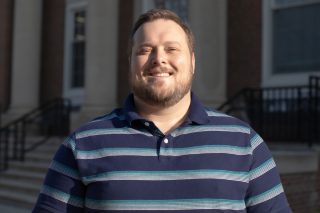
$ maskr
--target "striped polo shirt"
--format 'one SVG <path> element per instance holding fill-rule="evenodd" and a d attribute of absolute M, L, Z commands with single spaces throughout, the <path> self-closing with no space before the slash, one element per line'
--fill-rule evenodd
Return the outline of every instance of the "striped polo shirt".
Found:
<path fill-rule="evenodd" d="M 260 136 L 245 123 L 237 119 L 227 115 L 204 107 L 193 93 L 187 119 L 180 127 L 165 135 L 151 121 L 143 119 L 135 111 L 132 93 L 127 99 L 123 108 L 116 109 L 111 113 L 96 119 L 84 125 L 68 137 L 60 147 L 51 164 L 33 212 L 150 212 L 154 213 L 161 212 L 227 212 L 254 212 L 258 213 L 291 212 L 286 199 L 274 161 L 266 145 Z"/>

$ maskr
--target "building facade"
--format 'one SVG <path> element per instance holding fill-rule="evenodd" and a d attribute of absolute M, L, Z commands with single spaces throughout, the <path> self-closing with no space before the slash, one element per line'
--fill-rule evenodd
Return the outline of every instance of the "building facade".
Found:
<path fill-rule="evenodd" d="M 319 28 L 315 27 L 319 21 L 320 0 L 243 0 L 239 1 L 211 0 L 196 1 L 192 0 L 48 0 L 0 0 L 0 48 L 0 102 L 2 114 L 2 123 L 8 122 L 54 98 L 61 97 L 71 99 L 73 106 L 72 127 L 76 127 L 82 123 L 107 112 L 121 104 L 130 90 L 127 82 L 128 70 L 127 44 L 132 24 L 141 13 L 155 7 L 164 7 L 175 11 L 189 24 L 195 35 L 196 41 L 196 77 L 192 88 L 206 105 L 214 107 L 219 105 L 242 88 L 247 87 L 298 85 L 306 84 L 309 74 L 318 74 L 320 70 L 320 59 Z"/>
<path fill-rule="evenodd" d="M 59 97 L 68 98 L 72 101 L 71 131 L 83 123 L 108 112 L 116 107 L 121 106 L 130 89 L 127 81 L 129 69 L 127 51 L 128 39 L 133 23 L 141 13 L 156 7 L 164 7 L 175 11 L 189 24 L 195 35 L 196 41 L 196 74 L 193 86 L 193 90 L 206 105 L 213 107 L 219 106 L 243 88 L 250 87 L 258 88 L 263 87 L 298 86 L 307 85 L 310 74 L 320 76 L 320 0 L 0 0 L 0 127 L 53 99 Z M 281 175 L 290 204 L 295 212 L 310 212 L 319 205 L 320 192 L 319 151 L 298 149 L 291 152 L 291 144 L 286 144 L 284 154 L 281 150 L 273 153 Z"/>

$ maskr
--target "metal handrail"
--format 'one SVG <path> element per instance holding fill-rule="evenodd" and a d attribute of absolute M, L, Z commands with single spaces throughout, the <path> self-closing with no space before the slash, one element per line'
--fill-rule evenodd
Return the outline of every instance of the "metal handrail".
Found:
<path fill-rule="evenodd" d="M 41 106 L 23 115 L 0 128 L 0 171 L 8 169 L 8 164 L 9 160 L 17 160 L 24 161 L 26 153 L 31 151 L 40 145 L 44 143 L 52 136 L 62 136 L 69 133 L 70 115 L 70 111 L 71 107 L 70 100 L 59 98 L 48 102 Z M 40 140 L 31 144 L 27 144 L 26 137 L 27 139 L 27 133 L 29 134 L 33 133 L 38 136 L 42 136 Z"/>
<path fill-rule="evenodd" d="M 268 141 L 295 141 L 306 142 L 310 147 L 314 143 L 320 141 L 320 132 L 318 131 L 320 123 L 320 76 L 310 76 L 308 85 L 302 86 L 271 87 L 259 88 L 247 88 L 243 89 L 220 106 L 218 109 L 246 121 L 247 122 Z"/>

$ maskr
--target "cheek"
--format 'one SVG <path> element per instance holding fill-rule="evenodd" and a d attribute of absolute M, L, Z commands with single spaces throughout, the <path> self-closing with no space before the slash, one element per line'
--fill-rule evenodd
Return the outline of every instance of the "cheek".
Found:
<path fill-rule="evenodd" d="M 142 72 L 142 71 L 145 67 L 147 64 L 147 59 L 144 57 L 134 57 L 131 62 L 131 63 L 130 67 L 132 72 L 136 72 L 137 73 Z"/>

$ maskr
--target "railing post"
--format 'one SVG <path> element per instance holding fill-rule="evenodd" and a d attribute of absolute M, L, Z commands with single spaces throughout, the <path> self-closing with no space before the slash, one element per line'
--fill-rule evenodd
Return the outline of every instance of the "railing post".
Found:
<path fill-rule="evenodd" d="M 21 129 L 20 144 L 20 150 L 19 159 L 20 161 L 24 161 L 25 157 L 25 150 L 26 134 L 26 122 L 28 122 L 24 119 L 21 124 Z"/>
<path fill-rule="evenodd" d="M 13 150 L 12 156 L 13 154 L 12 158 L 16 160 L 17 158 L 18 160 L 18 148 L 19 132 L 19 127 L 18 123 L 15 123 L 13 127 L 13 148 L 12 152 Z M 9 129 L 10 131 L 10 126 Z"/>
<path fill-rule="evenodd" d="M 2 126 L 2 104 L 0 102 L 0 129 Z"/>
<path fill-rule="evenodd" d="M 309 146 L 311 147 L 313 142 L 317 141 L 319 138 L 320 133 L 318 131 L 320 109 L 319 108 L 319 92 L 320 88 L 319 84 L 320 80 L 320 77 L 314 76 L 310 76 L 309 79 L 309 103 L 308 101 L 309 107 L 308 106 L 309 114 L 309 120 L 312 121 L 309 128 L 310 129 L 309 134 L 310 135 L 309 142 Z"/>

